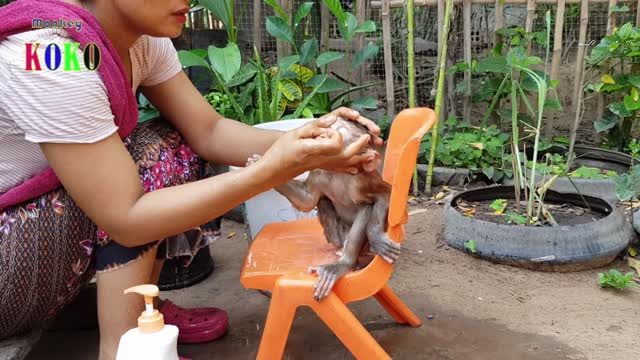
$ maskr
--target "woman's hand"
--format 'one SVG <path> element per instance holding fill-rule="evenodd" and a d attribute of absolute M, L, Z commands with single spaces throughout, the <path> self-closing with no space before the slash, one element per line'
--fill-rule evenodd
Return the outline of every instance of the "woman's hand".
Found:
<path fill-rule="evenodd" d="M 306 171 L 318 168 L 329 170 L 348 169 L 352 172 L 358 171 L 356 166 L 371 159 L 371 154 L 357 155 L 370 141 L 370 135 L 363 135 L 355 142 L 343 149 L 343 143 L 341 134 L 330 127 L 337 119 L 335 115 L 329 115 L 310 122 L 298 128 L 288 131 L 281 136 L 261 158 L 259 162 L 270 170 L 275 177 L 284 182 Z"/>
<path fill-rule="evenodd" d="M 380 133 L 380 129 L 373 121 L 362 116 L 360 114 L 358 111 L 344 107 L 340 107 L 332 112 L 320 118 L 321 119 L 326 118 L 324 117 L 338 116 L 344 119 L 355 121 L 363 125 L 368 129 L 372 136 L 375 147 L 383 145 L 383 140 L 377 135 Z"/>

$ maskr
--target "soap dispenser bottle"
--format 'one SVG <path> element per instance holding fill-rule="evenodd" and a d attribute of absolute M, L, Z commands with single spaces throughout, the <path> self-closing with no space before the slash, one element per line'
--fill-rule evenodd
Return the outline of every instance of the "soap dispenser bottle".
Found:
<path fill-rule="evenodd" d="M 116 357 L 116 360 L 178 360 L 177 348 L 178 328 L 173 325 L 165 325 L 163 315 L 157 310 L 153 308 L 153 298 L 159 295 L 159 290 L 157 286 L 153 285 L 140 285 L 124 290 L 125 294 L 133 292 L 144 296 L 146 310 L 143 311 L 138 319 L 138 327 L 129 330 L 121 337 Z"/>

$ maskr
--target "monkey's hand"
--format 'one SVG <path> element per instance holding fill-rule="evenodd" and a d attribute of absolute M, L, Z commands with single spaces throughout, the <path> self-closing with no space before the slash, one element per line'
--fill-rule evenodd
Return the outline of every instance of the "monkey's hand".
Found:
<path fill-rule="evenodd" d="M 313 266 L 309 267 L 308 272 L 311 273 L 316 273 L 320 276 L 314 286 L 314 298 L 316 301 L 320 301 L 328 296 L 330 293 L 337 280 L 349 271 L 351 267 L 349 264 L 338 261 L 338 262 L 332 264 Z"/>
<path fill-rule="evenodd" d="M 382 232 L 379 232 L 372 236 L 374 234 L 369 233 L 369 237 L 370 247 L 371 252 L 380 255 L 383 259 L 389 263 L 393 264 L 399 258 L 401 250 L 401 245 L 393 241 L 388 237 L 386 233 Z"/>
<path fill-rule="evenodd" d="M 245 166 L 249 166 L 254 163 L 258 161 L 261 157 L 262 156 L 258 154 L 254 154 L 249 158 L 248 159 Z"/>

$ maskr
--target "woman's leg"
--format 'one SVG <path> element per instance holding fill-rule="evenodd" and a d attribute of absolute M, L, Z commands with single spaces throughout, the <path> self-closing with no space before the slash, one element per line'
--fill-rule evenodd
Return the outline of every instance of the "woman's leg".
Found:
<path fill-rule="evenodd" d="M 124 290 L 130 287 L 142 284 L 151 283 L 151 274 L 155 263 L 156 247 L 153 247 L 138 259 L 118 268 L 105 272 L 97 273 L 97 287 L 98 297 L 97 301 L 100 332 L 100 360 L 110 360 L 115 358 L 120 337 L 128 330 L 137 326 L 137 319 L 144 308 L 143 296 L 132 294 L 124 295 Z"/>

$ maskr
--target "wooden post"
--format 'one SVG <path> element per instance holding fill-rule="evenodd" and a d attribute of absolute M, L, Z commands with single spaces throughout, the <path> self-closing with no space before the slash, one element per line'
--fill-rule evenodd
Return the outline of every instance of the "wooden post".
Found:
<path fill-rule="evenodd" d="M 573 152 L 576 140 L 578 127 L 582 117 L 583 88 L 584 66 L 585 66 L 584 61 L 586 46 L 586 40 L 589 12 L 589 0 L 582 0 L 581 4 L 580 21 L 580 26 L 578 50 L 576 64 L 576 71 L 573 98 L 573 102 L 575 106 L 575 113 L 574 122 L 570 134 L 570 144 L 568 154 L 569 160 L 567 166 L 569 168 L 574 157 Z"/>
<path fill-rule="evenodd" d="M 607 35 L 611 35 L 612 32 L 614 27 L 615 27 L 616 23 L 615 19 L 616 19 L 615 13 L 610 11 L 611 7 L 613 7 L 617 5 L 617 0 L 609 0 L 608 16 L 607 29 Z"/>
<path fill-rule="evenodd" d="M 558 0 L 555 23 L 554 44 L 553 48 L 552 63 L 550 78 L 551 80 L 555 80 L 559 79 L 559 70 L 561 65 L 563 38 L 564 15 L 565 11 L 565 0 Z M 553 126 L 552 121 L 547 121 L 545 124 L 545 134 L 547 137 L 551 137 L 553 130 Z"/>
<path fill-rule="evenodd" d="M 261 53 L 262 47 L 262 0 L 254 0 L 253 3 L 253 42 L 256 49 Z"/>
<path fill-rule="evenodd" d="M 381 14 L 383 30 L 383 47 L 384 55 L 385 77 L 387 104 L 387 115 L 392 119 L 395 115 L 394 81 L 392 55 L 391 39 L 390 0 L 382 0 L 382 9 Z"/>
<path fill-rule="evenodd" d="M 525 27 L 525 31 L 529 33 L 533 31 L 533 24 L 536 16 L 535 12 L 536 8 L 536 0 L 527 0 L 527 14 Z M 529 43 L 527 47 L 527 54 L 530 55 L 533 41 L 529 42 Z"/>
<path fill-rule="evenodd" d="M 504 4 L 502 0 L 496 0 L 495 3 L 495 10 L 494 15 L 495 19 L 494 30 L 495 31 L 504 27 Z M 494 46 L 499 42 L 501 41 L 501 36 L 494 34 Z"/>
<path fill-rule="evenodd" d="M 472 0 L 464 0 L 463 5 L 463 27 L 464 37 L 463 41 L 464 49 L 464 62 L 470 65 L 472 60 L 471 47 L 471 14 Z M 470 72 L 466 71 L 464 74 L 464 79 L 467 88 L 464 96 L 463 113 L 463 120 L 466 121 L 471 122 L 471 102 L 470 98 L 471 92 L 471 79 Z"/>
<path fill-rule="evenodd" d="M 636 23 L 636 27 L 640 27 L 640 0 L 638 0 L 637 6 Z"/>
<path fill-rule="evenodd" d="M 278 60 L 279 60 L 291 54 L 291 48 L 290 44 L 284 42 L 279 40 L 278 39 L 276 43 L 277 47 L 277 56 Z M 292 14 L 292 0 L 278 0 L 278 2 L 286 14 L 288 14 L 291 18 Z"/>
<path fill-rule="evenodd" d="M 320 20 L 321 23 L 320 28 L 321 35 L 320 40 L 320 48 L 322 52 L 328 51 L 329 45 L 329 33 L 330 27 L 329 27 L 331 19 L 332 19 L 328 8 L 324 3 L 325 2 L 320 2 L 321 13 Z"/>
<path fill-rule="evenodd" d="M 582 79 L 584 68 L 584 61 L 586 50 L 586 39 L 588 26 L 589 10 L 589 0 L 582 0 L 580 14 L 580 20 L 579 37 L 576 61 L 576 72 L 573 93 L 572 100 L 573 106 L 574 104 L 576 113 L 579 109 L 579 102 L 581 101 L 582 85 Z"/>
<path fill-rule="evenodd" d="M 355 7 L 356 5 L 356 17 L 359 23 L 365 22 L 366 10 L 366 0 L 356 0 Z M 355 79 L 355 83 L 358 85 L 362 85 L 364 82 L 364 75 L 365 65 L 362 65 L 357 71 Z M 365 46 L 365 33 L 358 33 L 356 36 L 357 49 L 355 49 L 354 54 Z M 359 91 L 357 95 L 362 96 L 362 91 Z M 351 64 L 346 65 L 351 67 Z"/>

